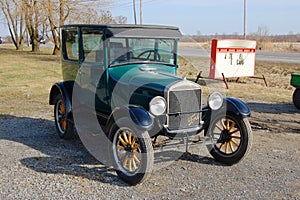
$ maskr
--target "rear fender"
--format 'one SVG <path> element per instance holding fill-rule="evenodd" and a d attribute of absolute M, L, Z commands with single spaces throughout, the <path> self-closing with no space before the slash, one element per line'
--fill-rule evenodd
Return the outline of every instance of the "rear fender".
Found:
<path fill-rule="evenodd" d="M 72 103 L 71 99 L 72 95 L 72 92 L 70 88 L 70 85 L 63 82 L 58 82 L 53 85 L 50 91 L 49 99 L 49 103 L 50 105 L 54 105 L 57 97 L 57 95 L 61 94 L 65 104 L 67 115 L 67 119 L 68 117 L 68 115 L 71 114 L 72 107 Z"/>

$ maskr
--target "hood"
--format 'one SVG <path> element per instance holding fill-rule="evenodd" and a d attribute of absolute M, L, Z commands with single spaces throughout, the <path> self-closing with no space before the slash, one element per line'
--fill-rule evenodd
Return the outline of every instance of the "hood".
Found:
<path fill-rule="evenodd" d="M 132 65 L 127 65 L 115 67 L 109 69 L 110 77 L 112 79 L 116 82 L 120 84 L 124 84 L 128 86 L 138 87 L 142 87 L 151 88 L 155 90 L 163 90 L 168 85 L 176 81 L 183 80 L 176 76 L 176 67 L 172 66 L 153 64 L 134 64 Z"/>
<path fill-rule="evenodd" d="M 176 72 L 176 67 L 158 64 L 132 64 L 130 65 L 126 65 L 110 68 L 108 69 L 109 77 L 109 85 L 112 97 L 113 95 L 112 106 L 114 107 L 122 105 L 128 105 L 128 104 L 141 106 L 148 110 L 149 103 L 153 97 L 158 96 L 165 96 L 165 88 L 171 84 L 183 79 L 175 76 Z"/>

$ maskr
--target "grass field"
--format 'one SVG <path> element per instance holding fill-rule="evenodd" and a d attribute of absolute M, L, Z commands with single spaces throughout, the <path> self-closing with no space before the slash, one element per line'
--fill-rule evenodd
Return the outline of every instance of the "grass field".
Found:
<path fill-rule="evenodd" d="M 37 109 L 44 109 L 44 105 L 48 105 L 48 99 L 50 87 L 54 82 L 62 80 L 60 64 L 60 57 L 51 55 L 51 49 L 43 49 L 40 53 L 36 54 L 29 52 L 29 50 L 21 52 L 15 50 L 9 47 L 0 47 L 0 58 L 1 62 L 0 67 L 0 114 L 22 115 L 23 113 L 27 113 Z"/>
<path fill-rule="evenodd" d="M 47 110 L 52 109 L 48 104 L 49 91 L 53 83 L 62 80 L 60 64 L 60 57 L 51 55 L 52 49 L 43 49 L 39 54 L 31 53 L 29 48 L 22 52 L 17 51 L 10 47 L 4 46 L 0 46 L 0 107 L 0 114 L 21 115 L 25 115 L 36 110 Z M 263 73 L 267 79 L 268 87 L 265 86 L 263 80 L 253 79 L 241 79 L 237 84 L 234 79 L 229 80 L 229 89 L 225 90 L 225 84 L 221 81 L 217 81 L 217 84 L 212 84 L 214 81 L 203 79 L 199 81 L 202 85 L 208 83 L 208 86 L 203 86 L 205 94 L 214 87 L 218 87 L 224 89 L 228 96 L 238 97 L 248 101 L 265 101 L 277 103 L 291 103 L 293 88 L 290 84 L 290 74 L 296 72 L 300 72 L 300 65 L 296 64 L 282 63 L 264 62 L 258 61 L 256 67 L 256 75 L 260 77 Z M 199 71 L 203 71 L 202 76 L 208 76 L 209 64 L 209 59 L 192 58 L 180 58 L 180 66 L 178 72 L 180 76 L 185 76 L 189 79 L 194 80 Z"/>
<path fill-rule="evenodd" d="M 239 83 L 235 83 L 237 79 L 228 79 L 229 90 L 225 90 L 227 95 L 244 99 L 250 101 L 264 101 L 278 103 L 291 103 L 292 94 L 294 89 L 290 84 L 291 73 L 300 73 L 300 64 L 290 63 L 273 62 L 261 61 L 256 61 L 256 67 L 255 76 L 260 77 L 264 75 L 267 81 L 268 87 L 266 87 L 264 81 L 260 79 L 244 78 L 239 79 Z M 188 58 L 180 58 L 180 66 L 178 72 L 180 75 L 185 76 L 190 80 L 194 80 L 199 72 L 202 71 L 202 77 L 208 77 L 209 73 L 209 69 L 210 61 L 208 57 L 207 59 L 201 58 L 190 57 Z M 204 78 L 200 83 L 206 82 L 210 89 L 210 82 L 218 82 L 217 86 L 220 87 L 225 88 L 225 84 L 221 81 L 213 81 Z"/>

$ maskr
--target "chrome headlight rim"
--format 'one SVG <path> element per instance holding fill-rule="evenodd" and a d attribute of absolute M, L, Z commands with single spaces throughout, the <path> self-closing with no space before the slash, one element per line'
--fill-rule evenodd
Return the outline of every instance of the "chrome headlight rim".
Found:
<path fill-rule="evenodd" d="M 221 108 L 223 104 L 224 100 L 224 98 L 222 94 L 218 92 L 214 92 L 210 94 L 208 98 L 208 103 L 209 107 L 213 110 L 217 110 Z"/>
<path fill-rule="evenodd" d="M 165 98 L 164 98 L 160 96 L 157 96 L 155 97 L 150 101 L 149 106 L 149 110 L 152 115 L 157 116 L 163 115 L 166 111 L 167 107 L 166 101 Z"/>

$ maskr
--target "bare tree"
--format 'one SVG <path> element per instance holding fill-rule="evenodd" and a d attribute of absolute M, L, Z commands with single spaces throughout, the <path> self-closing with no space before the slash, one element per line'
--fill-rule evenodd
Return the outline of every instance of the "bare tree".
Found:
<path fill-rule="evenodd" d="M 60 35 L 59 28 L 67 22 L 70 23 L 85 23 L 90 24 L 95 23 L 99 23 L 99 19 L 103 20 L 100 22 L 108 22 L 108 23 L 112 21 L 112 17 L 110 12 L 108 13 L 102 13 L 100 10 L 100 19 L 99 16 L 99 11 L 95 9 L 98 8 L 102 5 L 106 5 L 113 1 L 109 2 L 106 0 L 83 0 L 85 1 L 79 0 L 43 0 L 45 1 L 47 17 L 54 44 L 53 54 L 59 54 L 60 50 Z"/>
<path fill-rule="evenodd" d="M 23 50 L 23 45 L 24 45 L 23 41 L 25 30 L 25 19 L 23 2 L 20 0 L 0 0 L 0 3 L 1 9 L 6 19 L 9 31 L 13 42 L 17 50 Z"/>
<path fill-rule="evenodd" d="M 123 16 L 117 16 L 113 18 L 115 19 L 113 20 L 117 23 L 115 24 L 126 24 L 127 22 L 127 17 Z"/>
<path fill-rule="evenodd" d="M 44 0 L 45 7 L 45 11 L 49 25 L 54 44 L 53 55 L 56 55 L 60 53 L 60 36 L 59 27 L 62 26 L 68 17 L 71 10 L 70 9 L 70 1 L 68 0 Z"/>
<path fill-rule="evenodd" d="M 26 25 L 27 29 L 30 39 L 32 46 L 32 52 L 36 52 L 40 51 L 40 37 L 39 30 L 42 23 L 42 18 L 43 12 L 41 12 L 43 6 L 42 1 L 34 0 L 23 0 L 25 7 L 25 13 Z"/>
<path fill-rule="evenodd" d="M 122 16 L 113 17 L 110 11 L 101 9 L 101 5 L 108 5 L 114 1 L 100 0 L 0 0 L 0 5 L 8 23 L 8 27 L 13 41 L 17 49 L 22 49 L 24 40 L 25 30 L 29 35 L 33 53 L 34 52 L 39 51 L 40 43 L 40 38 L 49 32 L 51 33 L 54 44 L 53 54 L 59 54 L 60 50 L 60 35 L 59 28 L 67 22 L 70 23 L 85 23 L 89 24 L 94 23 L 109 24 L 122 23 L 126 23 L 127 19 L 126 17 Z"/>

